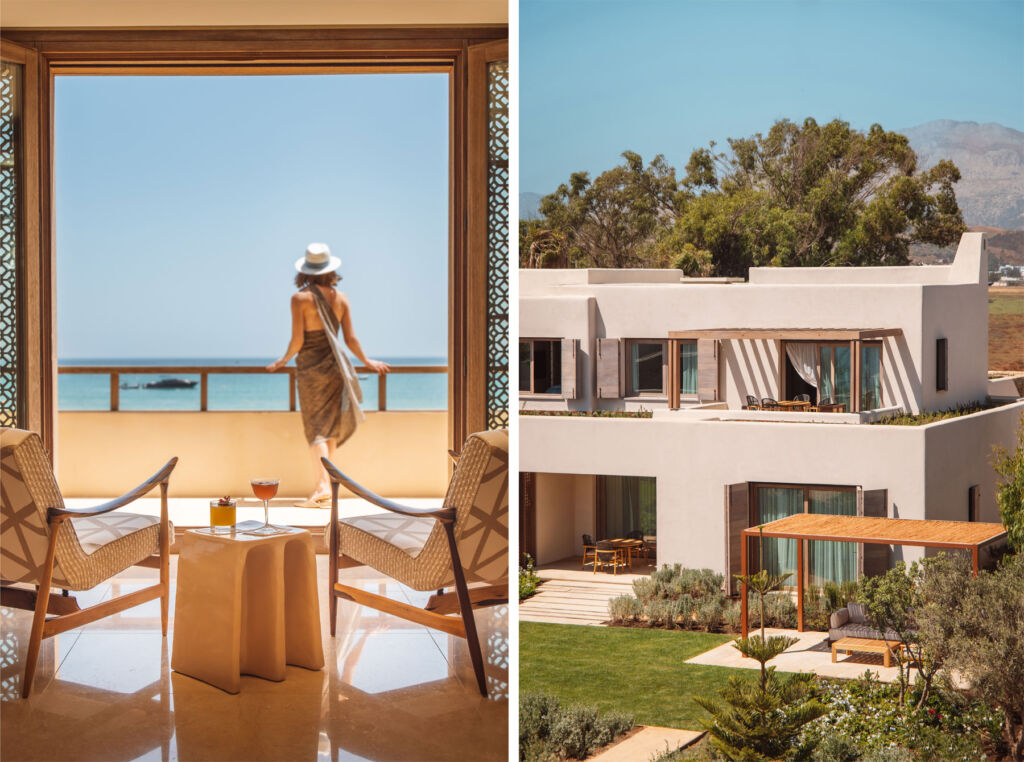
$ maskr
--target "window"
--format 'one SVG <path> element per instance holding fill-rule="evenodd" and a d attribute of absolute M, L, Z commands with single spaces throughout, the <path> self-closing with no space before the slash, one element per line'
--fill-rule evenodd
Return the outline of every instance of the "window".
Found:
<path fill-rule="evenodd" d="M 597 476 L 597 539 L 653 539 L 656 535 L 656 479 L 652 477 L 612 476 Z"/>
<path fill-rule="evenodd" d="M 698 392 L 698 345 L 696 340 L 681 340 L 679 348 L 679 390 L 681 395 L 689 395 L 696 396 Z"/>
<path fill-rule="evenodd" d="M 534 339 L 519 341 L 519 392 L 545 394 L 561 394 L 561 340 Z"/>
<path fill-rule="evenodd" d="M 663 395 L 665 391 L 665 378 L 667 366 L 666 360 L 667 356 L 666 346 L 667 342 L 654 340 L 630 340 L 628 344 L 628 353 L 630 368 L 630 382 L 628 393 L 635 396 L 644 395 Z"/>
<path fill-rule="evenodd" d="M 946 338 L 941 338 L 936 340 L 936 391 L 944 391 L 948 390 L 948 345 Z"/>
<path fill-rule="evenodd" d="M 756 485 L 753 509 L 753 524 L 761 524 L 800 513 L 810 513 L 834 515 L 857 515 L 857 495 L 855 487 L 843 487 L 787 485 Z M 807 568 L 809 584 L 819 586 L 829 581 L 837 583 L 857 579 L 857 547 L 855 543 L 824 541 L 808 541 Z M 761 567 L 773 574 L 796 574 L 797 539 L 763 538 Z M 796 586 L 795 576 L 786 581 L 789 586 Z"/>
<path fill-rule="evenodd" d="M 861 347 L 860 390 L 860 410 L 864 411 L 877 409 L 882 407 L 881 382 L 881 364 L 882 346 L 880 342 L 863 343 Z"/>

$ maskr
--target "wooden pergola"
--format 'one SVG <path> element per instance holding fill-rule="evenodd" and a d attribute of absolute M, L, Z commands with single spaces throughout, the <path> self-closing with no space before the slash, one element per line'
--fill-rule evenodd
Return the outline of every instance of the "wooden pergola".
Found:
<path fill-rule="evenodd" d="M 827 541 L 893 545 L 969 550 L 972 555 L 973 570 L 977 575 L 980 548 L 1005 537 L 1007 533 L 1002 524 L 990 523 L 846 516 L 803 513 L 783 518 L 760 526 L 743 529 L 741 536 L 741 574 L 748 574 L 748 538 L 760 537 L 797 540 L 797 603 L 798 631 L 804 632 L 804 541 Z M 743 637 L 748 636 L 748 592 L 746 583 L 741 583 L 741 616 Z"/>

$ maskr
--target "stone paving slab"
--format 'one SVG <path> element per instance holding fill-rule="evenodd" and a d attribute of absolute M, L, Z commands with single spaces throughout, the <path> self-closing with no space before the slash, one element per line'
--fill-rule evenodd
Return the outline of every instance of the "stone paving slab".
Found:
<path fill-rule="evenodd" d="M 652 726 L 645 726 L 637 733 L 622 741 L 604 749 L 589 759 L 602 762 L 646 762 L 665 752 L 677 750 L 694 742 L 705 734 L 701 732 Z"/>
<path fill-rule="evenodd" d="M 766 636 L 785 635 L 796 638 L 798 642 L 774 659 L 768 662 L 768 666 L 775 666 L 779 671 L 792 672 L 813 672 L 820 676 L 852 679 L 862 676 L 869 668 L 882 682 L 894 682 L 898 677 L 898 667 L 885 668 L 880 654 L 855 653 L 851 655 L 837 654 L 837 663 L 831 662 L 831 651 L 827 638 L 827 633 L 766 628 Z M 686 663 L 748 669 L 759 669 L 759 664 L 755 660 L 743 657 L 730 641 L 690 659 Z M 759 634 L 759 630 L 753 630 L 750 635 Z"/>

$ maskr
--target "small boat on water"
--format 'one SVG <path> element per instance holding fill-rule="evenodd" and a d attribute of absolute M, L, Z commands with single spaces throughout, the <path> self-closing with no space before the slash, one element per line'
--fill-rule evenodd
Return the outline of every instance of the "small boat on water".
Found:
<path fill-rule="evenodd" d="M 125 389 L 140 389 L 140 383 L 130 384 L 126 382 L 122 382 L 119 388 L 124 390 Z"/>
<path fill-rule="evenodd" d="M 190 389 L 195 387 L 199 381 L 176 378 L 163 378 L 156 381 L 144 384 L 142 388 L 153 389 Z"/>

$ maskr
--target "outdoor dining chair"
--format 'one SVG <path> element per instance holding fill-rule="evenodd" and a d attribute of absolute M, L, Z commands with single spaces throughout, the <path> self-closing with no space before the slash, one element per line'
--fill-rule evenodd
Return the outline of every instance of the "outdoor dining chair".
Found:
<path fill-rule="evenodd" d="M 587 534 L 583 534 L 582 537 L 583 555 L 581 569 L 584 569 L 587 563 L 588 555 L 591 557 L 591 562 L 596 564 L 596 548 L 597 544 L 591 535 Z"/>
<path fill-rule="evenodd" d="M 779 407 L 778 403 L 775 399 L 771 398 L 762 398 L 761 403 L 761 407 L 764 409 L 775 409 Z"/>
<path fill-rule="evenodd" d="M 805 402 L 810 403 L 810 395 L 807 393 L 803 393 L 795 396 L 793 399 L 798 402 Z"/>
<path fill-rule="evenodd" d="M 11 428 L 0 428 L 0 464 L 2 527 L 0 531 L 0 576 L 3 580 L 2 605 L 34 611 L 24 671 L 22 697 L 29 697 L 42 640 L 160 597 L 162 634 L 167 635 L 169 591 L 169 550 L 174 530 L 168 519 L 167 488 L 178 458 L 172 458 L 152 477 L 128 493 L 93 508 L 66 509 L 49 460 L 37 433 Z M 82 609 L 73 596 L 50 593 L 54 589 L 69 591 L 86 591 L 135 565 L 159 569 L 159 583 Z M 162 510 L 159 517 L 113 511 L 145 495 L 159 485 Z M 35 588 L 15 586 L 27 583 Z"/>
<path fill-rule="evenodd" d="M 752 410 L 760 410 L 760 402 L 757 398 L 752 395 L 747 394 L 746 397 L 746 402 L 745 409 Z"/>
<path fill-rule="evenodd" d="M 331 519 L 328 527 L 330 624 L 331 636 L 336 634 L 338 598 L 341 598 L 466 639 L 480 691 L 486 697 L 488 693 L 481 648 L 472 609 L 508 602 L 508 431 L 504 429 L 470 435 L 460 456 L 441 508 L 411 508 L 384 498 L 363 487 L 338 470 L 326 457 L 321 459 L 332 481 Z M 339 569 L 366 565 L 417 591 L 437 591 L 422 608 L 338 582 Z M 338 490 L 342 486 L 388 513 L 338 519 Z M 469 583 L 481 583 L 470 589 Z"/>
<path fill-rule="evenodd" d="M 625 566 L 625 556 L 626 550 L 607 540 L 602 540 L 597 543 L 595 550 L 595 554 L 594 571 L 596 575 L 598 568 L 603 568 L 611 566 L 614 574 L 617 574 L 619 568 Z"/>

